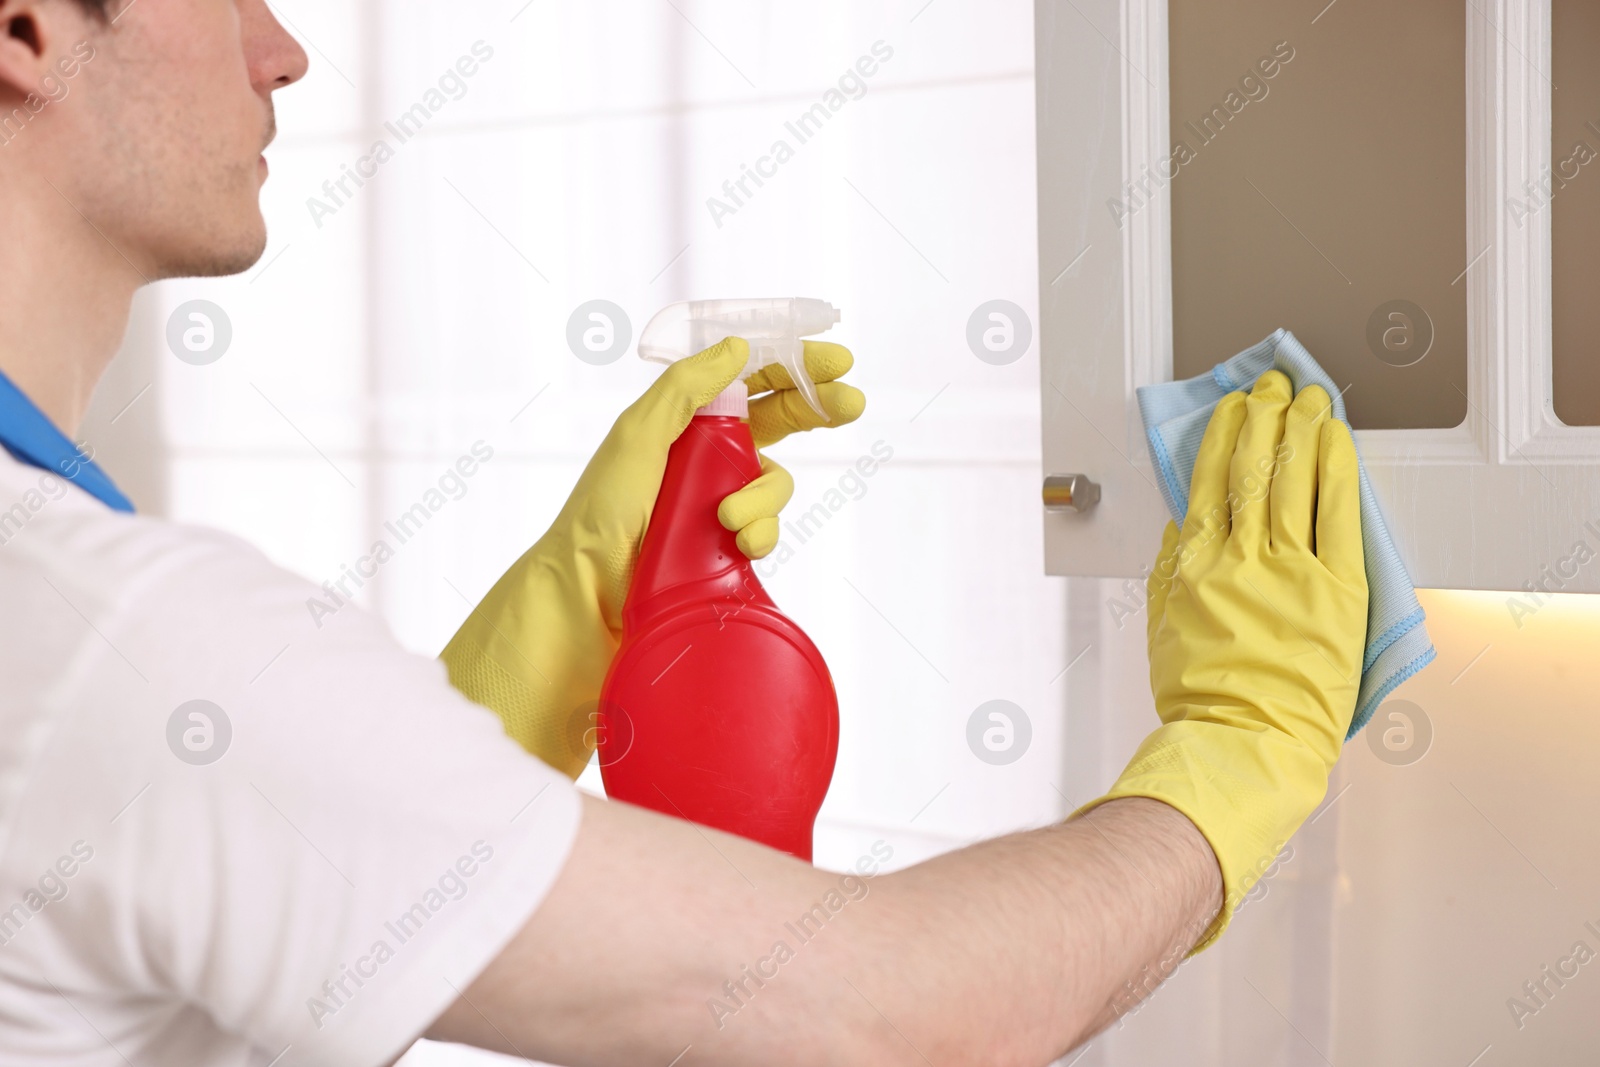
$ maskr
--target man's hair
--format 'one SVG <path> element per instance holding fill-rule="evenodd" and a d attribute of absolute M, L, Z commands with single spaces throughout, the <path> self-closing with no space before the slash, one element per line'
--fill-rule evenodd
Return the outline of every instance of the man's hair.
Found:
<path fill-rule="evenodd" d="M 103 19 L 108 17 L 110 8 L 114 0 L 76 0 L 79 6 L 89 13 Z"/>

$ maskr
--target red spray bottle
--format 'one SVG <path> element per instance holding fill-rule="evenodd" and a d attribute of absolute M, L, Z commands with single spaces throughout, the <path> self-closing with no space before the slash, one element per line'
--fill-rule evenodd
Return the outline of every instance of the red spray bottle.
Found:
<path fill-rule="evenodd" d="M 838 743 L 837 697 L 826 664 L 810 639 L 779 610 L 716 513 L 721 500 L 761 473 L 748 422 L 747 389 L 741 379 L 698 412 L 672 449 L 624 608 L 623 640 L 602 688 L 598 753 L 608 796 L 749 838 L 811 861 L 815 819 L 831 780 Z M 752 348 L 744 377 L 772 363 L 782 364 L 813 407 L 827 418 L 805 369 L 801 338 L 826 331 L 840 316 L 824 301 L 801 299 L 683 302 L 660 311 L 641 334 L 639 353 L 647 360 L 670 363 L 734 335 L 746 339 Z"/>

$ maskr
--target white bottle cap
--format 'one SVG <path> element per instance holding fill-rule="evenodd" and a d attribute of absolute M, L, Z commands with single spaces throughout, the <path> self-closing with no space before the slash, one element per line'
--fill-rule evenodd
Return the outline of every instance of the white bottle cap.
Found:
<path fill-rule="evenodd" d="M 695 411 L 695 416 L 731 416 L 743 419 L 748 417 L 748 388 L 742 380 L 735 380 L 709 403 Z"/>

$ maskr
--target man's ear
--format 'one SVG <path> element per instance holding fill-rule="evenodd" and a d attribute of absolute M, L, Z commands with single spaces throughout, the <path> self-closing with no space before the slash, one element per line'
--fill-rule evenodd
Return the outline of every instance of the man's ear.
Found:
<path fill-rule="evenodd" d="M 49 65 L 61 42 L 56 38 L 72 31 L 78 10 L 73 4 L 54 0 L 0 0 L 0 101 L 14 98 L 18 101 L 38 92 L 41 81 L 49 72 Z"/>

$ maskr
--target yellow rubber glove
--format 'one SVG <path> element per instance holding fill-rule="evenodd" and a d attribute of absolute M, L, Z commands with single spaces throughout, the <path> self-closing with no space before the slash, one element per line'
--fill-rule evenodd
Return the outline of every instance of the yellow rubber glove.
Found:
<path fill-rule="evenodd" d="M 669 367 L 642 397 L 622 413 L 592 459 L 551 528 L 498 581 L 441 653 L 454 688 L 500 715 L 508 733 L 532 753 L 574 778 L 582 771 L 595 746 L 593 711 L 607 670 L 620 641 L 623 609 L 637 555 L 663 479 L 669 448 L 688 425 L 693 413 L 733 382 L 749 358 L 746 341 L 734 337 Z M 854 363 L 848 350 L 833 343 L 805 341 L 805 364 L 831 420 L 826 423 L 802 398 L 784 368 L 772 365 L 749 377 L 751 428 L 758 449 L 797 431 L 852 422 L 864 412 L 865 398 L 857 389 L 837 381 Z M 760 558 L 776 548 L 779 532 L 778 514 L 794 493 L 789 472 L 763 456 L 761 476 L 722 501 L 717 516 L 749 558 Z"/>
<path fill-rule="evenodd" d="M 1368 595 L 1361 533 L 1357 457 L 1348 427 L 1329 416 L 1330 399 L 1321 387 L 1311 386 L 1292 399 L 1288 377 L 1272 370 L 1258 380 L 1251 394 L 1231 393 L 1215 409 L 1197 456 L 1183 531 L 1169 523 L 1149 586 L 1148 638 L 1153 696 L 1163 725 L 1146 738 L 1111 791 L 1084 809 L 1118 797 L 1142 796 L 1162 800 L 1187 815 L 1207 838 L 1219 862 L 1224 884 L 1224 908 L 1194 951 L 1215 941 L 1236 908 L 1295 831 L 1321 802 L 1354 712 L 1364 653 Z"/>

